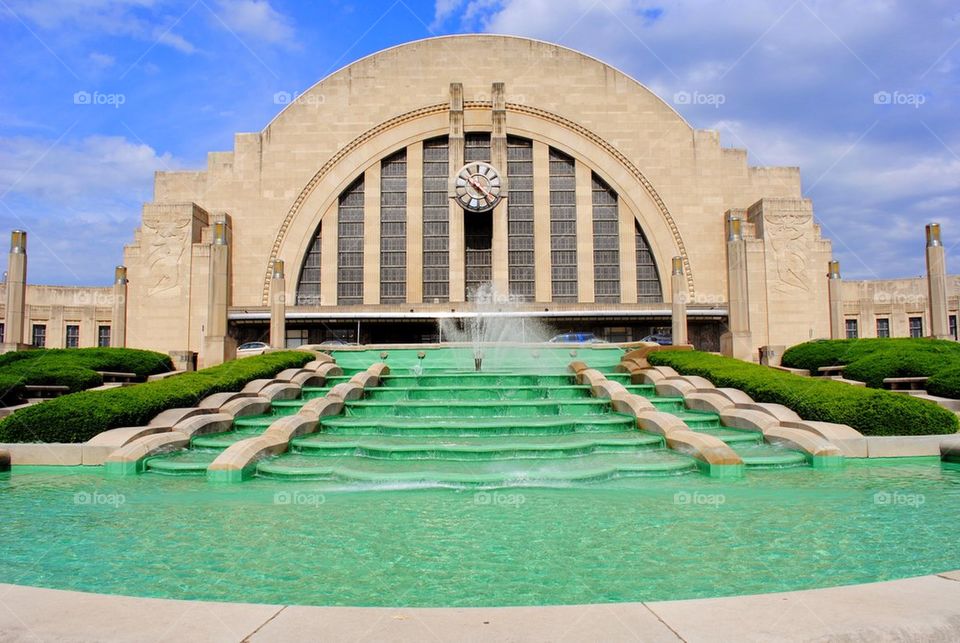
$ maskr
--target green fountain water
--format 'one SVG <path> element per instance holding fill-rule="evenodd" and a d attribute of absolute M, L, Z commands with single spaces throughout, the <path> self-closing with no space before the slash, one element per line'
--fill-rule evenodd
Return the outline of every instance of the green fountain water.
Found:
<path fill-rule="evenodd" d="M 760 433 L 723 428 L 716 414 L 688 411 L 680 398 L 657 397 L 653 386 L 632 384 L 629 374 L 614 372 L 623 351 L 615 347 L 555 347 L 512 345 L 507 350 L 499 344 L 496 350 L 485 350 L 485 370 L 475 371 L 472 361 L 478 350 L 474 347 L 433 348 L 422 352 L 410 349 L 378 350 L 344 350 L 333 353 L 346 374 L 332 378 L 324 387 L 304 388 L 300 399 L 274 402 L 269 414 L 238 418 L 230 432 L 193 437 L 190 449 L 151 458 L 145 463 L 148 472 L 183 475 L 204 475 L 208 466 L 227 446 L 262 433 L 279 417 L 297 412 L 303 405 L 373 363 L 385 359 L 392 371 L 375 387 L 366 389 L 363 399 L 347 402 L 341 415 L 322 418 L 317 432 L 293 439 L 288 453 L 261 461 L 254 472 L 257 477 L 395 486 L 548 486 L 590 483 L 624 477 L 681 475 L 699 471 L 695 459 L 668 449 L 662 437 L 638 431 L 634 417 L 615 412 L 607 399 L 593 398 L 589 385 L 577 385 L 567 366 L 574 358 L 585 361 L 636 394 L 648 397 L 657 409 L 681 417 L 691 429 L 717 436 L 739 453 L 748 467 L 804 466 L 807 462 L 803 454 L 764 444 Z"/>

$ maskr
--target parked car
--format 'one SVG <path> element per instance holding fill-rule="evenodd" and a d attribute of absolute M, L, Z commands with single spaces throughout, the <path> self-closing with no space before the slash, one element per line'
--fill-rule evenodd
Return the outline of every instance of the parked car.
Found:
<path fill-rule="evenodd" d="M 663 333 L 657 333 L 646 336 L 639 341 L 646 342 L 653 342 L 662 345 L 672 345 L 672 335 Z"/>
<path fill-rule="evenodd" d="M 605 340 L 596 337 L 593 333 L 579 332 L 571 332 L 559 334 L 550 339 L 549 342 L 554 343 L 605 343 Z"/>
<path fill-rule="evenodd" d="M 253 341 L 255 342 L 247 342 L 237 347 L 237 358 L 263 354 L 269 346 L 266 342 Z"/>

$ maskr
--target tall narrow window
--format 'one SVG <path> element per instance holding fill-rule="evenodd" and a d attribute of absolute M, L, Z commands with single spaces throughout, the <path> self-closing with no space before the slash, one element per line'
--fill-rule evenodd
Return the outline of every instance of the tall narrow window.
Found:
<path fill-rule="evenodd" d="M 111 336 L 111 326 L 107 325 L 98 325 L 98 347 L 109 347 L 111 344 L 110 340 Z"/>
<path fill-rule="evenodd" d="M 79 332 L 80 328 L 79 325 L 71 324 L 66 325 L 65 342 L 65 348 L 79 348 Z"/>
<path fill-rule="evenodd" d="M 508 273 L 510 294 L 523 301 L 533 301 L 535 292 L 534 234 L 533 185 L 533 159 L 532 144 L 531 140 L 509 137 L 507 145 L 507 153 L 509 188 L 507 204 L 508 232 Z"/>
<path fill-rule="evenodd" d="M 321 276 L 321 225 L 317 229 L 307 253 L 302 266 L 298 283 L 296 299 L 296 305 L 315 306 L 320 304 Z"/>
<path fill-rule="evenodd" d="M 344 305 L 363 304 L 363 248 L 364 190 L 363 175 L 340 195 L 338 209 L 338 304 Z"/>
<path fill-rule="evenodd" d="M 381 223 L 380 296 L 381 303 L 403 303 L 406 297 L 406 207 L 407 169 L 406 150 L 402 150 L 381 162 L 381 193 L 380 216 Z"/>
<path fill-rule="evenodd" d="M 599 303 L 620 303 L 620 291 L 619 218 L 617 193 L 594 174 L 592 180 L 593 235 L 594 253 L 594 279 L 595 301 Z"/>
<path fill-rule="evenodd" d="M 465 269 L 465 287 L 468 300 L 472 300 L 477 288 L 492 279 L 492 243 L 493 221 L 491 212 L 464 212 Z M 464 158 L 466 162 L 475 161 L 490 162 L 491 146 L 489 133 L 475 132 L 465 134 Z"/>
<path fill-rule="evenodd" d="M 949 334 L 954 340 L 958 340 L 958 320 L 957 315 L 949 315 L 948 319 L 949 329 Z"/>
<path fill-rule="evenodd" d="M 571 157 L 551 148 L 549 157 L 550 175 L 551 268 L 552 296 L 554 302 L 575 302 L 577 298 L 576 217 L 576 190 L 575 163 Z"/>
<path fill-rule="evenodd" d="M 911 317 L 908 319 L 909 329 L 909 333 L 911 338 L 919 338 L 923 336 L 923 317 Z"/>
<path fill-rule="evenodd" d="M 890 338 L 890 322 L 889 318 L 878 318 L 876 321 L 876 332 L 878 338 Z"/>
<path fill-rule="evenodd" d="M 641 228 L 637 222 L 635 230 L 637 273 L 637 283 L 638 303 L 659 303 L 663 301 L 660 281 L 652 250 Z"/>
<path fill-rule="evenodd" d="M 424 141 L 423 162 L 423 299 L 424 303 L 445 302 L 449 300 L 449 212 L 448 183 L 449 172 L 448 157 L 448 141 L 446 137 Z"/>

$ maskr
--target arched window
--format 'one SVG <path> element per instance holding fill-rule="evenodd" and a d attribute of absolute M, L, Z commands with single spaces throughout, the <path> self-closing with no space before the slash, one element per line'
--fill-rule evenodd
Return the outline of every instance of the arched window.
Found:
<path fill-rule="evenodd" d="M 637 283 L 638 303 L 658 303 L 663 301 L 660 281 L 653 253 L 645 236 L 638 222 L 635 227 L 637 273 Z"/>
<path fill-rule="evenodd" d="M 535 264 L 534 257 L 533 152 L 532 141 L 523 138 L 509 137 L 507 143 L 507 173 L 509 190 L 507 204 L 508 234 L 508 265 L 509 293 L 522 301 L 533 301 L 535 293 Z"/>
<path fill-rule="evenodd" d="M 578 297 L 576 243 L 576 183 L 574 159 L 559 151 L 551 148 L 549 152 L 550 182 L 551 275 L 552 291 L 552 299 L 556 302 L 576 302 Z"/>
<path fill-rule="evenodd" d="M 380 303 L 403 303 L 406 298 L 406 208 L 407 172 L 406 151 L 405 149 L 381 161 L 380 218 Z"/>
<path fill-rule="evenodd" d="M 595 174 L 592 174 L 592 198 L 594 278 L 595 303 L 620 303 L 620 247 L 618 198 L 617 193 L 612 189 Z"/>
<path fill-rule="evenodd" d="M 449 156 L 447 136 L 424 141 L 423 154 L 423 298 L 424 303 L 443 302 L 449 301 L 449 201 L 448 196 Z"/>
<path fill-rule="evenodd" d="M 321 225 L 317 229 L 301 268 L 296 294 L 296 305 L 315 306 L 320 304 L 321 286 Z"/>
<path fill-rule="evenodd" d="M 338 241 L 337 304 L 342 305 L 363 304 L 363 251 L 364 229 L 364 177 L 362 175 L 340 195 L 338 206 L 338 221 L 337 225 Z"/>

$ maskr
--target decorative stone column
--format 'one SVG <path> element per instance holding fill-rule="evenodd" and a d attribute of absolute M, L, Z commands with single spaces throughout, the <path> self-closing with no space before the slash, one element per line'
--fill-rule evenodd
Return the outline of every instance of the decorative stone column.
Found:
<path fill-rule="evenodd" d="M 492 265 L 491 276 L 495 292 L 505 294 L 509 292 L 508 226 L 507 201 L 509 192 L 507 171 L 508 167 L 505 84 L 501 82 L 493 82 L 491 89 L 492 124 L 491 141 L 491 162 L 501 175 L 501 191 L 502 199 L 490 214 L 492 218 Z"/>
<path fill-rule="evenodd" d="M 24 347 L 26 275 L 27 266 L 26 245 L 27 232 L 20 230 L 14 230 L 11 234 L 11 244 L 8 260 L 6 285 L 4 344 L 4 352 L 17 350 Z"/>
<path fill-rule="evenodd" d="M 940 223 L 931 223 L 926 226 L 926 259 L 928 290 L 928 306 L 930 317 L 931 336 L 942 339 L 951 339 L 949 330 L 946 275 L 945 254 L 941 239 Z"/>
<path fill-rule="evenodd" d="M 220 364 L 236 357 L 236 341 L 227 336 L 227 310 L 229 299 L 229 250 L 227 225 L 225 221 L 216 221 L 213 225 L 214 237 L 210 247 L 207 310 L 202 358 L 202 364 L 204 368 Z"/>
<path fill-rule="evenodd" d="M 281 259 L 274 261 L 270 290 L 270 345 L 274 348 L 285 348 L 286 334 L 285 315 L 286 309 L 284 264 Z"/>
<path fill-rule="evenodd" d="M 754 360 L 750 323 L 747 252 L 746 241 L 743 235 L 741 216 L 731 214 L 726 221 L 727 243 L 728 330 L 721 335 L 721 351 L 724 355 L 746 360 Z"/>
<path fill-rule="evenodd" d="M 448 147 L 449 183 L 448 187 L 449 205 L 449 301 L 453 303 L 465 301 L 465 260 L 464 211 L 457 203 L 455 197 L 455 175 L 464 164 L 465 150 L 463 88 L 461 83 L 451 83 L 449 88 L 450 96 Z"/>
<path fill-rule="evenodd" d="M 835 260 L 831 260 L 828 265 L 828 289 L 830 324 L 830 333 L 831 339 L 846 339 L 846 334 L 844 318 L 843 295 L 843 283 L 841 278 L 839 261 Z"/>
<path fill-rule="evenodd" d="M 674 345 L 688 345 L 687 308 L 687 294 L 686 281 L 684 275 L 682 257 L 678 256 L 672 258 L 671 288 L 672 296 L 672 340 Z"/>
<path fill-rule="evenodd" d="M 113 293 L 110 340 L 110 347 L 126 347 L 127 308 L 127 296 L 128 290 L 127 267 L 120 265 L 115 267 L 115 278 L 113 286 Z"/>

